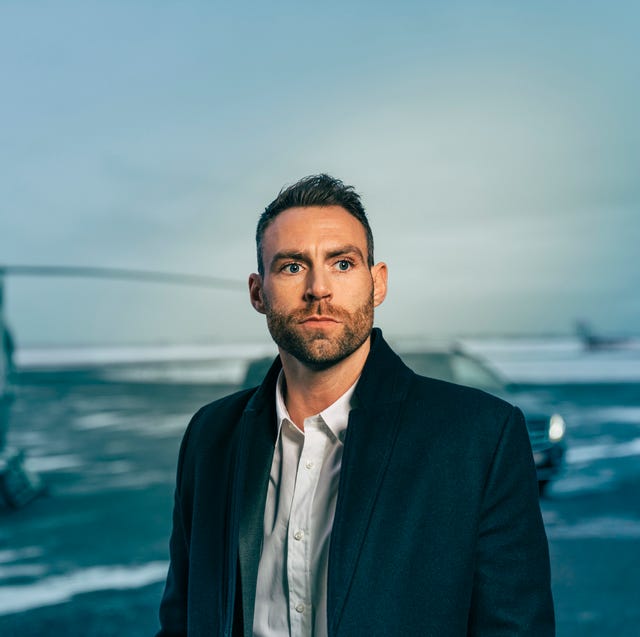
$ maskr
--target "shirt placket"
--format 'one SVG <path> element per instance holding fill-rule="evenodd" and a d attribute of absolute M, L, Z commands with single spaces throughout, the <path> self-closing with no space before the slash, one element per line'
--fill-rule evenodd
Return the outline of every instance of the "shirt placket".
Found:
<path fill-rule="evenodd" d="M 318 484 L 326 442 L 326 438 L 321 429 L 321 420 L 318 415 L 305 420 L 304 442 L 298 465 L 288 530 L 287 575 L 289 590 L 289 607 L 291 635 L 310 637 L 313 631 L 313 610 L 312 606 L 313 592 L 311 588 L 312 576 L 311 567 L 313 544 L 314 539 L 311 535 L 311 516 L 314 497 Z"/>

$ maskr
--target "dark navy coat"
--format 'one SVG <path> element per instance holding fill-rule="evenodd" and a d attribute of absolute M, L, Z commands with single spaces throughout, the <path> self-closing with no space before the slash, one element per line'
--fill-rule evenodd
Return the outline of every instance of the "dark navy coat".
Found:
<path fill-rule="evenodd" d="M 357 407 L 351 410 L 345 442 L 328 566 L 328 628 L 331 637 L 461 637 L 468 636 L 550 637 L 555 634 L 547 542 L 539 508 L 536 476 L 528 436 L 520 410 L 481 391 L 418 376 L 406 367 L 375 329 L 371 350 L 355 392 Z M 256 580 L 263 532 L 263 512 L 276 434 L 275 383 L 281 366 L 277 359 L 259 389 L 242 391 L 205 406 L 192 419 L 185 434 L 179 456 L 170 552 L 171 562 L 160 610 L 161 629 L 157 637 L 207 637 L 251 635 Z"/>

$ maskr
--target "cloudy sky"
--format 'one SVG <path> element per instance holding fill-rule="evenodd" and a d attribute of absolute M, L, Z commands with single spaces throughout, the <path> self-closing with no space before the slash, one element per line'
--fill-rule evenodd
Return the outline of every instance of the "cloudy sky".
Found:
<path fill-rule="evenodd" d="M 389 263 L 391 291 L 376 320 L 391 335 L 567 333 L 578 316 L 604 331 L 640 333 L 640 38 L 640 10 L 636 2 L 333 2 L 228 2 L 199 1 L 24 2 L 0 1 L 0 173 L 1 177 L 0 264 L 94 265 L 215 275 L 244 281 L 255 266 L 253 235 L 258 214 L 283 185 L 309 173 L 329 172 L 356 186 L 370 214 L 379 258 Z M 266 334 L 262 317 L 252 312 L 245 293 L 119 282 L 6 277 L 5 310 L 19 343 L 115 343 L 261 340 Z"/>

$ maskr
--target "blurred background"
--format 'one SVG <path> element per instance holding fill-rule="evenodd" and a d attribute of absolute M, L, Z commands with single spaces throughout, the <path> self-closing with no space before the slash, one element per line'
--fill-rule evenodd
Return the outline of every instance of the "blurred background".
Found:
<path fill-rule="evenodd" d="M 0 2 L 0 170 L 3 196 L 0 217 L 0 317 L 4 326 L 0 379 L 0 633 L 4 635 L 153 635 L 164 575 L 177 448 L 188 419 L 199 406 L 243 384 L 249 363 L 274 352 L 261 317 L 250 308 L 245 288 L 255 264 L 254 230 L 258 215 L 282 187 L 309 173 L 328 172 L 357 187 L 367 209 L 376 241 L 376 258 L 390 265 L 390 293 L 375 318 L 387 338 L 410 355 L 422 355 L 445 342 L 499 376 L 497 389 L 526 404 L 533 446 L 556 443 L 558 472 L 550 475 L 541 503 L 550 541 L 559 636 L 636 635 L 640 524 L 640 262 L 636 255 L 640 239 L 640 82 L 639 5 L 634 2 L 327 2 L 323 3 L 81 2 Z M 50 266 L 119 269 L 66 277 Z M 150 281 L 146 272 L 185 274 L 179 282 Z M 550 424 L 536 434 L 533 422 Z"/>

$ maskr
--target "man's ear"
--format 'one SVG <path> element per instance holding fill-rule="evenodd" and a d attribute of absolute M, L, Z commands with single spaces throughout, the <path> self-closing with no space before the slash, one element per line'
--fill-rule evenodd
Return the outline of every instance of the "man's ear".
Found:
<path fill-rule="evenodd" d="M 373 293 L 374 307 L 379 306 L 385 299 L 387 291 L 388 272 L 386 263 L 380 262 L 371 267 L 371 273 L 373 281 L 374 290 Z"/>
<path fill-rule="evenodd" d="M 252 273 L 249 277 L 248 283 L 249 287 L 250 301 L 255 310 L 262 314 L 266 313 L 263 295 L 262 278 L 258 273 Z"/>

